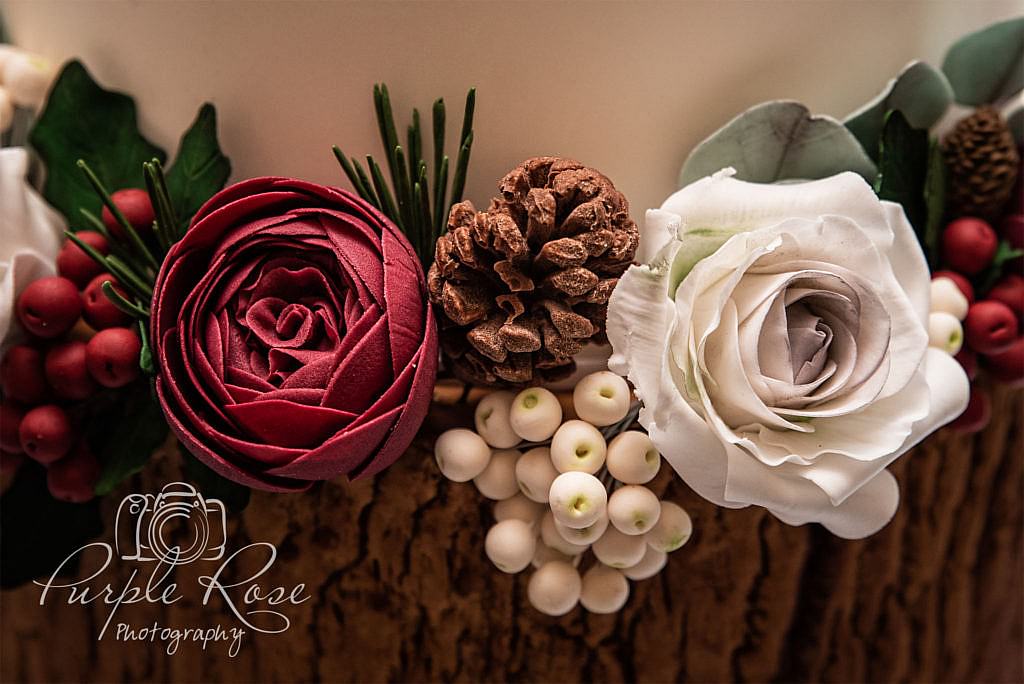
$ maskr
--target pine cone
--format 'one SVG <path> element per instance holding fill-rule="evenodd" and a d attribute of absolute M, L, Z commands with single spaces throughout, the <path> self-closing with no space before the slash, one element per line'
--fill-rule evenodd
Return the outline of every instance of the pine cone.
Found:
<path fill-rule="evenodd" d="M 998 218 L 1001 209 L 1010 197 L 1019 168 L 1020 159 L 1011 133 L 1006 123 L 995 109 L 986 106 L 976 110 L 972 115 L 962 119 L 943 141 L 943 150 L 949 174 L 949 205 L 955 216 L 971 215 L 991 220 Z"/>
<path fill-rule="evenodd" d="M 441 346 L 455 374 L 470 383 L 494 385 L 518 385 L 556 380 L 574 372 L 573 357 L 587 341 L 604 342 L 607 301 L 619 277 L 632 262 L 640 236 L 636 225 L 629 215 L 627 200 L 604 175 L 575 161 L 552 157 L 529 158 L 503 178 L 499 185 L 501 197 L 493 199 L 487 211 L 477 211 L 468 200 L 453 206 L 448 221 L 448 232 L 437 241 L 435 260 L 427 275 L 431 301 L 440 307 Z"/>

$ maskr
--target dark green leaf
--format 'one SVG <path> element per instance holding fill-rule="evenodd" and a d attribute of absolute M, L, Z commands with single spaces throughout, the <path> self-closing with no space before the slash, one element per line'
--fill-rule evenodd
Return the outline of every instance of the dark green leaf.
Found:
<path fill-rule="evenodd" d="M 48 492 L 46 468 L 26 458 L 11 484 L 0 497 L 0 584 L 5 588 L 13 587 L 38 578 L 50 576 L 70 554 L 103 533 L 103 524 L 100 516 L 98 499 L 81 504 L 58 501 Z M 73 561 L 62 567 L 59 576 L 65 577 L 77 575 L 78 561 Z"/>
<path fill-rule="evenodd" d="M 928 165 L 924 188 L 924 198 L 926 213 L 926 222 L 923 236 L 922 245 L 927 259 L 933 270 L 937 268 L 939 259 L 941 232 L 945 210 L 946 188 L 946 166 L 940 146 L 936 139 L 930 142 Z"/>
<path fill-rule="evenodd" d="M 997 23 L 963 37 L 948 50 L 943 62 L 942 69 L 952 86 L 957 102 L 967 105 L 978 106 L 991 103 L 1019 92 L 1024 86 L 1024 16 Z"/>
<path fill-rule="evenodd" d="M 165 152 L 143 137 L 138 130 L 134 100 L 126 94 L 105 90 L 95 82 L 81 63 L 75 60 L 65 66 L 52 89 L 46 106 L 30 135 L 30 141 L 45 163 L 47 175 L 43 191 L 46 199 L 62 213 L 71 225 L 81 221 L 80 208 L 99 214 L 102 202 L 76 164 L 79 159 L 86 160 L 102 181 L 111 189 L 144 188 L 142 163 L 153 158 L 166 159 Z"/>
<path fill-rule="evenodd" d="M 927 215 L 925 203 L 925 184 L 929 163 L 929 140 L 927 131 L 912 128 L 900 111 L 893 111 L 888 114 L 883 128 L 879 152 L 879 172 L 875 188 L 880 199 L 892 201 L 901 204 L 922 245 L 927 245 L 925 239 Z"/>
<path fill-rule="evenodd" d="M 205 202 L 224 187 L 231 173 L 230 160 L 222 152 L 217 139 L 216 110 L 212 104 L 206 103 L 200 109 L 194 122 L 182 138 L 173 165 L 166 174 L 167 185 L 178 220 L 187 224 Z"/>
<path fill-rule="evenodd" d="M 101 474 L 96 486 L 96 494 L 101 495 L 109 493 L 124 479 L 140 471 L 149 459 L 154 451 L 166 438 L 168 427 L 162 412 L 150 393 L 148 381 L 140 381 L 130 388 L 120 392 L 118 398 L 103 415 L 94 417 L 92 422 L 96 427 L 91 431 L 90 442 L 101 464 Z"/>
<path fill-rule="evenodd" d="M 155 367 L 153 363 L 152 350 L 149 339 L 147 323 L 144 319 L 138 322 L 141 343 L 140 358 L 140 367 L 142 371 L 151 376 L 155 375 Z"/>
<path fill-rule="evenodd" d="M 1024 250 L 1016 249 L 1011 246 L 1009 242 L 1002 239 L 999 243 L 991 264 L 978 276 L 976 291 L 984 295 L 998 282 L 1002 275 L 1003 267 L 1005 263 L 1011 260 L 1024 255 Z"/>
<path fill-rule="evenodd" d="M 195 484 L 204 497 L 219 499 L 225 504 L 226 508 L 234 512 L 238 512 L 244 509 L 248 504 L 250 496 L 250 489 L 244 486 L 223 478 L 198 460 L 187 451 L 183 451 L 185 475 Z"/>

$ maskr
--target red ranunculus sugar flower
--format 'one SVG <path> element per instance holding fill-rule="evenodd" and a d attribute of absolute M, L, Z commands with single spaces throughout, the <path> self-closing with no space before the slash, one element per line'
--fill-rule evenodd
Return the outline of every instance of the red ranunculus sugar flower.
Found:
<path fill-rule="evenodd" d="M 211 199 L 196 216 L 186 236 L 171 249 L 158 276 L 154 297 L 151 335 L 157 367 L 157 393 L 172 430 L 194 455 L 225 477 L 249 486 L 278 491 L 302 489 L 315 480 L 373 475 L 392 463 L 405 451 L 425 417 L 432 394 L 437 364 L 437 335 L 422 269 L 413 248 L 393 223 L 364 200 L 347 191 L 284 178 L 258 178 L 229 187 Z"/>

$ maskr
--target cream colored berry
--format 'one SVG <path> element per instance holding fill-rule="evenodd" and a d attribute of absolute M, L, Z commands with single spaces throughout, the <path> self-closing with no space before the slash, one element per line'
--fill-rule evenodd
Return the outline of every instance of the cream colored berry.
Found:
<path fill-rule="evenodd" d="M 953 280 L 945 277 L 939 277 L 931 280 L 931 312 L 945 312 L 951 314 L 959 321 L 963 321 L 967 314 L 969 303 L 966 297 Z"/>
<path fill-rule="evenodd" d="M 457 428 L 442 433 L 435 442 L 434 451 L 439 468 L 444 476 L 455 482 L 466 482 L 480 475 L 491 461 L 491 450 L 480 436 L 468 429 Z"/>
<path fill-rule="evenodd" d="M 521 571 L 529 565 L 534 556 L 536 544 L 536 536 L 531 526 L 522 520 L 510 519 L 497 523 L 489 529 L 485 539 L 485 553 L 498 569 L 507 573 L 516 573 Z"/>
<path fill-rule="evenodd" d="M 583 472 L 573 471 L 560 474 L 552 484 L 549 493 L 549 504 L 556 520 L 569 527 L 580 528 L 589 526 L 606 514 L 607 504 L 607 491 L 604 485 L 594 476 Z"/>
<path fill-rule="evenodd" d="M 42 108 L 49 88 L 55 74 L 54 66 L 47 60 L 37 55 L 22 52 L 5 59 L 0 79 L 15 105 L 36 110 Z"/>
<path fill-rule="evenodd" d="M 512 428 L 510 422 L 510 409 L 515 396 L 511 391 L 498 391 L 485 396 L 477 405 L 474 416 L 476 430 L 480 435 L 490 446 L 503 449 L 517 446 L 521 440 Z"/>
<path fill-rule="evenodd" d="M 609 524 L 608 516 L 605 514 L 595 522 L 588 526 L 583 528 L 571 528 L 566 526 L 555 520 L 554 524 L 557 530 L 562 537 L 571 543 L 579 545 L 589 545 L 593 543 L 603 535 Z"/>
<path fill-rule="evenodd" d="M 645 432 L 631 430 L 620 433 L 610 441 L 607 448 L 606 465 L 609 472 L 614 478 L 625 484 L 644 484 L 652 480 L 657 474 L 661 465 L 661 455 Z"/>
<path fill-rule="evenodd" d="M 534 568 L 538 568 L 550 561 L 561 561 L 569 563 L 575 567 L 579 561 L 582 555 L 570 556 L 547 545 L 541 539 L 537 539 L 535 553 L 531 563 Z"/>
<path fill-rule="evenodd" d="M 579 471 L 592 474 L 597 473 L 604 464 L 606 455 L 606 444 L 603 436 L 592 424 L 579 420 L 570 420 L 561 425 L 553 436 L 550 449 L 552 463 L 559 472 Z"/>
<path fill-rule="evenodd" d="M 589 546 L 585 544 L 575 544 L 569 541 L 559 533 L 552 513 L 549 509 L 544 515 L 541 520 L 540 527 L 540 536 L 544 544 L 568 556 L 577 556 L 583 553 Z"/>
<path fill-rule="evenodd" d="M 643 580 L 652 577 L 661 571 L 667 563 L 667 554 L 663 551 L 654 548 L 648 543 L 643 557 L 640 562 L 635 565 L 622 569 L 623 574 L 629 579 L 634 580 Z"/>
<path fill-rule="evenodd" d="M 611 425 L 623 419 L 629 410 L 630 402 L 630 390 L 625 380 L 618 375 L 609 371 L 600 371 L 586 376 L 580 380 L 574 389 L 573 398 L 575 413 L 583 420 L 597 426 Z"/>
<path fill-rule="evenodd" d="M 692 521 L 684 509 L 672 502 L 660 501 L 661 513 L 658 521 L 654 526 L 645 536 L 648 544 L 659 551 L 671 552 L 683 546 L 690 538 L 692 534 Z"/>
<path fill-rule="evenodd" d="M 548 503 L 550 486 L 559 473 L 552 463 L 550 451 L 547 447 L 536 447 L 524 453 L 516 465 L 516 477 L 519 488 L 529 499 L 541 503 Z"/>
<path fill-rule="evenodd" d="M 944 312 L 934 312 L 929 315 L 928 326 L 929 346 L 940 349 L 951 355 L 957 354 L 961 349 L 964 337 L 961 323 L 954 315 Z"/>
<path fill-rule="evenodd" d="M 612 524 L 621 532 L 628 535 L 642 535 L 651 529 L 656 523 L 660 515 L 660 503 L 657 497 L 652 491 L 645 487 L 637 485 L 626 485 L 615 490 L 608 499 L 608 515 Z"/>
<path fill-rule="evenodd" d="M 484 470 L 473 479 L 477 488 L 485 497 L 496 500 L 501 500 L 509 498 L 518 492 L 519 488 L 515 478 L 515 464 L 522 454 L 517 450 L 493 450 L 490 462 Z"/>
<path fill-rule="evenodd" d="M 623 573 L 616 569 L 602 564 L 595 564 L 582 576 L 580 603 L 589 612 L 599 614 L 607 614 L 619 611 L 627 601 L 630 593 L 629 583 Z"/>
<path fill-rule="evenodd" d="M 495 504 L 494 515 L 498 522 L 509 519 L 518 519 L 528 523 L 535 528 L 544 514 L 550 511 L 547 506 L 530 500 L 520 492 L 511 497 L 499 501 Z"/>
<path fill-rule="evenodd" d="M 562 410 L 557 398 L 553 393 L 546 389 L 538 387 L 533 387 L 522 391 L 514 397 L 510 411 L 510 424 L 515 433 L 525 440 L 535 442 L 541 442 L 550 438 L 561 423 L 562 419 Z"/>
<path fill-rule="evenodd" d="M 644 536 L 626 535 L 620 532 L 614 526 L 609 526 L 602 537 L 595 542 L 592 546 L 595 555 L 601 562 L 614 568 L 624 568 L 634 566 L 642 560 L 647 542 Z"/>
<path fill-rule="evenodd" d="M 579 601 L 582 588 L 582 581 L 578 572 L 572 565 L 562 561 L 551 561 L 543 565 L 534 572 L 529 581 L 527 589 L 529 602 L 539 611 L 550 616 L 561 616 L 572 610 Z"/>

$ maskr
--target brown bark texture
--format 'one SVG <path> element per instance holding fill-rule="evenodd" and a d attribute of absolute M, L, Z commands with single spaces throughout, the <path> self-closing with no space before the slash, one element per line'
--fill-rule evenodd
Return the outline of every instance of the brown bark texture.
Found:
<path fill-rule="evenodd" d="M 483 554 L 483 541 L 493 510 L 471 484 L 453 484 L 440 478 L 430 451 L 432 436 L 428 428 L 395 466 L 370 481 L 325 483 L 302 495 L 255 494 L 244 513 L 228 515 L 228 551 L 255 540 L 276 543 L 281 557 L 261 581 L 269 585 L 306 584 L 311 600 L 283 608 L 292 626 L 283 634 L 247 636 L 237 657 L 229 658 L 223 645 L 184 644 L 170 657 L 160 645 L 95 638 L 111 607 L 52 600 L 40 607 L 40 588 L 31 584 L 2 594 L 2 679 L 6 682 L 143 682 L 611 681 L 1022 682 L 1022 655 L 1024 446 L 1021 391 L 996 389 L 991 426 L 973 437 L 941 431 L 893 465 L 903 496 L 896 518 L 874 538 L 852 542 L 835 538 L 818 526 L 788 527 L 760 509 L 723 510 L 700 499 L 664 467 L 656 483 L 665 496 L 684 505 L 694 518 L 694 537 L 654 579 L 632 583 L 628 605 L 617 615 L 589 615 L 579 608 L 558 619 L 533 611 L 526 598 L 527 572 L 513 577 L 496 571 Z M 121 606 L 114 620 L 183 628 L 235 624 L 225 604 L 216 599 L 204 606 L 195 581 L 211 569 L 198 562 L 175 570 L 184 598 L 170 606 L 140 604 Z M 110 541 L 115 507 L 125 493 L 153 491 L 181 476 L 180 461 L 172 457 L 152 464 L 103 503 Z M 123 584 L 135 565 L 116 561 L 93 583 Z M 452 417 L 434 415 L 435 426 Z"/>

